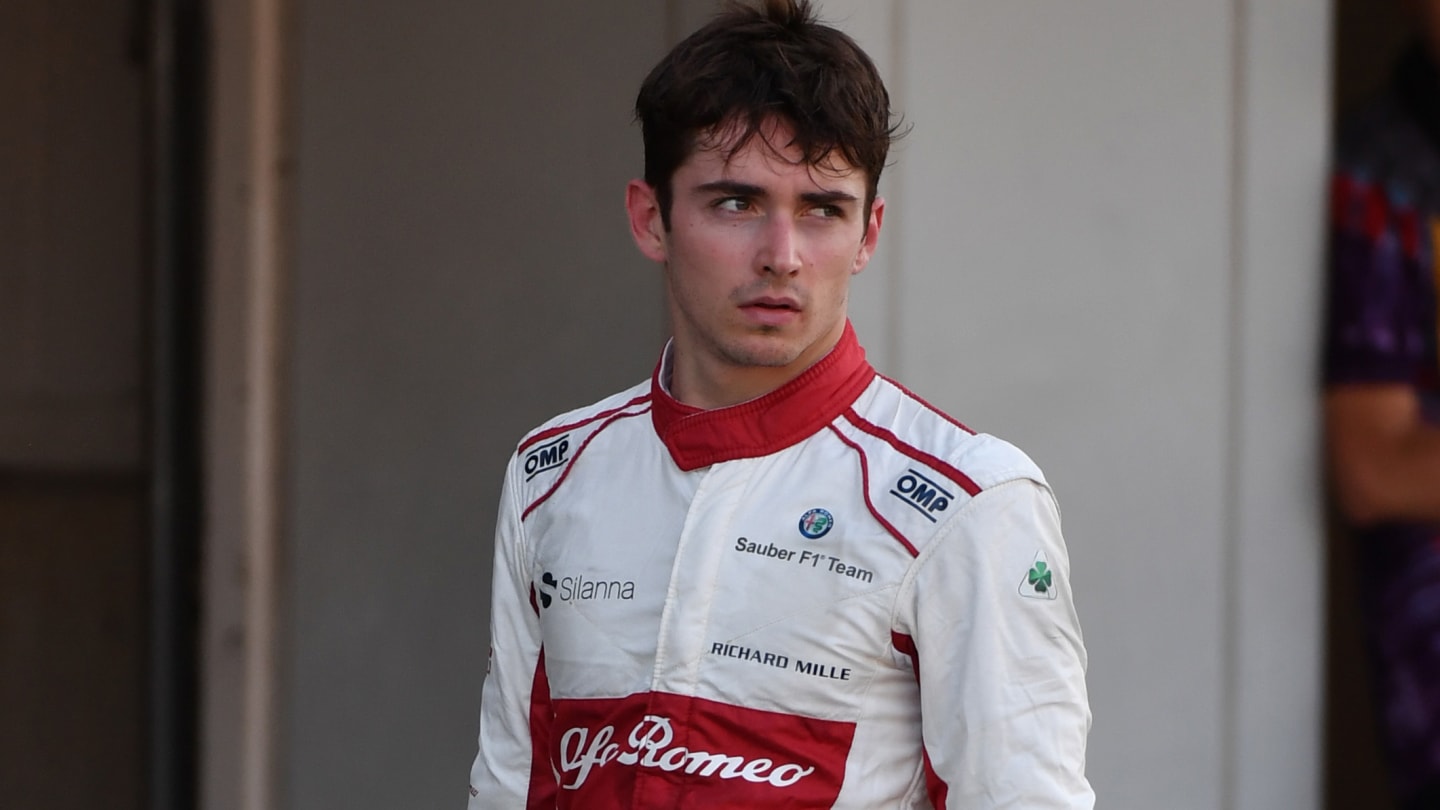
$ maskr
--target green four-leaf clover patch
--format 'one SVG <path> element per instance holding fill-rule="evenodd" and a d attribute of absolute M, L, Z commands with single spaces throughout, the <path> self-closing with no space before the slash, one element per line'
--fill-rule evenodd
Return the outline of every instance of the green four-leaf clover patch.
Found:
<path fill-rule="evenodd" d="M 1055 579 L 1055 573 L 1046 559 L 1043 550 L 1036 553 L 1032 564 L 1019 586 L 1020 595 L 1027 598 L 1052 600 L 1057 598 L 1058 594 Z"/>
<path fill-rule="evenodd" d="M 1035 564 L 1030 570 L 1028 574 L 1028 580 L 1030 585 L 1039 593 L 1044 593 L 1048 591 L 1052 583 L 1052 573 L 1048 570 L 1048 566 L 1043 560 Z"/>

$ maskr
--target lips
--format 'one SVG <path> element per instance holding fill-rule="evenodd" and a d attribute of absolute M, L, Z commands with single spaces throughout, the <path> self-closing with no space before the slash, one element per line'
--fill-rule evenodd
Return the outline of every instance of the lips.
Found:
<path fill-rule="evenodd" d="M 758 308 L 768 310 L 799 311 L 800 307 L 793 299 L 780 297 L 759 297 L 745 302 L 741 306 L 747 308 Z"/>
<path fill-rule="evenodd" d="M 752 320 L 762 325 L 769 326 L 780 326 L 790 322 L 799 316 L 801 310 L 799 304 L 792 298 L 763 296 L 746 301 L 740 305 L 740 309 Z"/>

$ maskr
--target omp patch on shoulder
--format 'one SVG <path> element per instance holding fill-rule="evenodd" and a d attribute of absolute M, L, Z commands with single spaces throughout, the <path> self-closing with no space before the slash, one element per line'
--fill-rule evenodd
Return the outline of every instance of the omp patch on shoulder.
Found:
<path fill-rule="evenodd" d="M 569 452 L 571 448 L 570 433 L 565 433 L 556 438 L 550 439 L 531 448 L 524 456 L 523 467 L 526 474 L 525 480 L 529 481 L 541 473 L 561 466 L 569 460 Z"/>

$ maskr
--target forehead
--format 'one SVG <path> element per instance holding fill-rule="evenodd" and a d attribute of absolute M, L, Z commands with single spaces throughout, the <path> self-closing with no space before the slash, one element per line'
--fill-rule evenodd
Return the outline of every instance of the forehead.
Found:
<path fill-rule="evenodd" d="M 793 128 L 782 119 L 769 119 L 752 131 L 741 121 L 732 121 L 696 135 L 689 154 L 677 171 L 714 177 L 759 179 L 769 176 L 776 178 L 807 177 L 812 184 L 833 187 L 853 184 L 863 188 L 866 180 L 864 171 L 851 165 L 839 149 L 831 149 L 807 161 L 805 151 L 796 143 Z"/>

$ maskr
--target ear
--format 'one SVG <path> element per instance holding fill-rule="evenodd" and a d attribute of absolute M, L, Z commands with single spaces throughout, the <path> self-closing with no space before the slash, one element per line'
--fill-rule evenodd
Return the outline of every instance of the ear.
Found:
<path fill-rule="evenodd" d="M 884 217 L 885 203 L 884 199 L 877 196 L 873 202 L 869 216 L 866 230 L 852 268 L 852 274 L 858 274 L 867 265 L 877 246 Z"/>
<path fill-rule="evenodd" d="M 641 253 L 653 261 L 664 263 L 668 256 L 667 244 L 659 202 L 654 189 L 647 183 L 639 179 L 629 181 L 626 190 L 626 206 L 632 237 Z"/>

